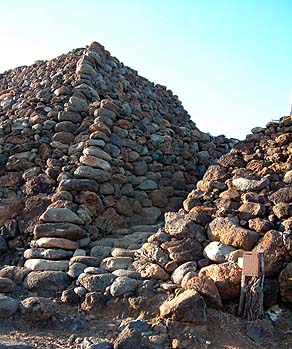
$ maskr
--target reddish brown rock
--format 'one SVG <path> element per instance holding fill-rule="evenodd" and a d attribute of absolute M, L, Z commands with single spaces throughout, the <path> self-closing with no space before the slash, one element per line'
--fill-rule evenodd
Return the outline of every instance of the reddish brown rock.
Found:
<path fill-rule="evenodd" d="M 18 186 L 22 184 L 22 174 L 18 172 L 12 172 L 0 177 L 0 187 L 5 187 Z"/>
<path fill-rule="evenodd" d="M 111 232 L 115 229 L 126 227 L 126 221 L 122 216 L 118 215 L 115 209 L 113 208 L 107 208 L 103 213 L 98 216 L 98 219 L 96 223 L 97 227 L 103 231 L 104 232 Z"/>
<path fill-rule="evenodd" d="M 251 218 L 253 219 L 249 219 L 249 227 L 250 229 L 255 231 L 260 234 L 263 235 L 268 231 L 272 229 L 273 229 L 273 224 L 269 221 L 265 219 L 259 218 Z"/>
<path fill-rule="evenodd" d="M 292 302 L 292 262 L 291 262 L 280 272 L 279 277 L 279 286 L 281 295 L 281 299 L 285 302 Z"/>
<path fill-rule="evenodd" d="M 217 265 L 213 264 L 203 268 L 199 272 L 199 277 L 207 278 L 211 278 L 215 283 L 221 296 L 222 300 L 233 299 L 239 296 L 240 289 L 241 275 L 241 270 L 237 264 L 232 262 L 227 262 Z"/>
<path fill-rule="evenodd" d="M 186 288 L 189 289 L 195 289 L 201 294 L 205 301 L 208 306 L 218 309 L 222 309 L 222 301 L 217 287 L 213 279 L 206 277 L 198 276 L 194 276 L 187 281 Z"/>
<path fill-rule="evenodd" d="M 276 191 L 272 194 L 271 194 L 269 198 L 274 204 L 283 203 L 291 203 L 292 201 L 292 186 L 286 186 L 285 188 L 281 188 Z"/>
<path fill-rule="evenodd" d="M 239 192 L 236 190 L 231 188 L 231 189 L 226 190 L 220 193 L 219 197 L 225 199 L 233 199 L 235 200 L 239 198 L 240 196 Z"/>
<path fill-rule="evenodd" d="M 228 178 L 228 174 L 225 168 L 219 165 L 211 165 L 213 166 L 209 166 L 208 170 L 206 172 L 203 177 L 203 180 L 207 181 L 216 180 L 214 181 L 224 182 Z"/>
<path fill-rule="evenodd" d="M 270 276 L 275 275 L 280 272 L 283 267 L 285 262 L 289 261 L 291 257 L 290 257 L 288 252 L 284 245 L 282 233 L 274 230 L 270 230 L 272 231 L 268 231 L 254 248 L 253 251 L 257 252 L 260 248 L 264 251 L 265 263 L 265 275 Z"/>
<path fill-rule="evenodd" d="M 273 207 L 273 212 L 280 220 L 288 218 L 292 216 L 292 204 L 283 203 L 279 203 L 274 206 Z"/>
<path fill-rule="evenodd" d="M 248 202 L 241 205 L 238 210 L 239 212 L 239 218 L 244 220 L 248 220 L 252 218 L 258 217 L 262 217 L 265 215 L 266 209 L 264 205 L 259 203 Z"/>
<path fill-rule="evenodd" d="M 260 236 L 255 232 L 251 230 L 245 229 L 236 224 L 235 224 L 233 220 L 227 217 L 223 218 L 224 217 L 218 217 L 213 220 L 209 225 L 208 233 L 211 240 L 218 241 L 224 244 L 229 245 L 236 247 L 240 249 L 248 250 L 252 249 L 258 240 Z"/>
<path fill-rule="evenodd" d="M 185 322 L 191 322 L 194 324 L 201 325 L 205 324 L 207 319 L 206 314 L 206 307 L 205 303 L 199 293 L 194 290 L 190 289 L 183 292 L 174 298 L 170 300 L 165 301 L 159 308 L 161 317 L 168 318 L 170 317 L 173 320 Z"/>
<path fill-rule="evenodd" d="M 160 266 L 156 264 L 147 262 L 139 262 L 137 261 L 133 263 L 133 265 L 134 269 L 141 274 L 141 277 L 147 279 L 155 279 L 167 281 L 170 277 L 169 274 Z"/>
<path fill-rule="evenodd" d="M 5 200 L 4 198 L 0 204 L 0 226 L 4 225 L 9 219 L 13 218 L 18 215 L 22 208 L 22 202 L 20 198 L 15 198 L 15 200 Z"/>

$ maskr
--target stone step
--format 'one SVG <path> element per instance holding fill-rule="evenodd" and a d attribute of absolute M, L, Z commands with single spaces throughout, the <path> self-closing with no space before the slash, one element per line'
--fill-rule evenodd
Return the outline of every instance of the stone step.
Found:
<path fill-rule="evenodd" d="M 58 248 L 66 250 L 75 250 L 79 248 L 79 244 L 77 242 L 66 239 L 60 238 L 43 237 L 37 240 L 33 240 L 31 243 L 31 247 L 50 248 Z"/>
<path fill-rule="evenodd" d="M 67 208 L 49 208 L 39 217 L 40 221 L 47 223 L 60 223 L 67 222 L 75 224 L 83 224 L 83 222 L 74 212 Z"/>
<path fill-rule="evenodd" d="M 89 166 L 81 165 L 83 166 L 79 166 L 74 172 L 74 175 L 79 178 L 87 178 L 95 180 L 99 183 L 101 183 L 109 181 L 110 177 L 110 173 L 101 169 L 94 168 L 90 166 Z"/>
<path fill-rule="evenodd" d="M 102 259 L 101 257 L 85 256 L 75 256 L 70 259 L 70 265 L 72 265 L 75 263 L 80 263 L 84 264 L 89 267 L 99 267 L 100 264 Z"/>
<path fill-rule="evenodd" d="M 98 190 L 98 185 L 96 181 L 92 179 L 62 179 L 59 184 L 58 189 L 60 191 L 88 191 L 97 192 Z"/>
<path fill-rule="evenodd" d="M 65 260 L 60 261 L 56 261 L 41 259 L 28 259 L 25 263 L 24 265 L 25 267 L 34 271 L 68 271 L 69 267 L 69 261 L 63 261 Z"/>
<path fill-rule="evenodd" d="M 34 238 L 51 237 L 63 238 L 71 240 L 79 240 L 85 237 L 86 236 L 86 232 L 79 226 L 75 224 L 65 222 L 63 223 L 49 223 L 39 224 L 35 225 L 34 230 Z"/>
<path fill-rule="evenodd" d="M 68 251 L 60 249 L 55 249 L 35 248 L 30 248 L 32 249 L 27 249 L 24 253 L 24 258 L 27 259 L 37 259 L 56 260 L 60 260 L 67 259 L 71 257 L 72 257 L 73 253 L 72 251 Z"/>

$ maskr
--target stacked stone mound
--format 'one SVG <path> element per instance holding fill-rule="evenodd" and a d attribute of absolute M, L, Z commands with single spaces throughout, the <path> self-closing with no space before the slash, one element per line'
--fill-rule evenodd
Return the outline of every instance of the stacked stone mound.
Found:
<path fill-rule="evenodd" d="M 7 251 L 7 245 L 22 256 L 24 248 L 33 237 L 32 247 L 38 248 L 37 252 L 26 252 L 26 258 L 68 259 L 77 248 L 86 246 L 90 240 L 95 240 L 99 233 L 113 233 L 116 229 L 125 228 L 139 224 L 155 224 L 163 212 L 178 209 L 182 202 L 209 165 L 231 148 L 234 143 L 223 136 L 216 137 L 200 132 L 183 108 L 178 98 L 163 86 L 154 84 L 139 76 L 137 72 L 125 66 L 112 56 L 99 43 L 92 43 L 88 48 L 74 50 L 51 61 L 38 61 L 30 67 L 20 67 L 0 75 L 0 237 L 0 253 Z M 65 263 L 58 263 L 56 269 L 65 269 Z M 60 249 L 68 252 L 52 251 L 46 249 Z"/>
<path fill-rule="evenodd" d="M 165 226 L 152 236 L 148 240 L 136 253 L 136 259 L 132 265 L 146 278 L 149 270 L 159 270 L 160 287 L 166 290 L 187 290 L 196 290 L 204 297 L 207 304 L 214 307 L 221 308 L 225 301 L 238 300 L 239 296 L 242 270 L 239 260 L 244 251 L 257 251 L 263 248 L 265 260 L 264 307 L 269 308 L 280 300 L 292 302 L 292 261 L 292 153 L 291 149 L 292 133 L 292 117 L 288 116 L 267 124 L 265 128 L 255 128 L 245 140 L 240 142 L 227 154 L 222 156 L 216 165 L 212 165 L 198 183 L 196 189 L 192 190 L 178 212 L 165 213 Z M 167 304 L 166 308 L 180 301 L 179 296 Z M 165 309 L 161 307 L 161 314 L 165 314 Z"/>

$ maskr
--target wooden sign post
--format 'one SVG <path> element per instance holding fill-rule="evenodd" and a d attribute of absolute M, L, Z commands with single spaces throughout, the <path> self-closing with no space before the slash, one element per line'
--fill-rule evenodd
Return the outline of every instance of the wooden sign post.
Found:
<path fill-rule="evenodd" d="M 243 265 L 241 285 L 241 290 L 239 308 L 238 312 L 240 316 L 250 321 L 262 318 L 264 313 L 263 308 L 263 294 L 264 272 L 264 252 L 261 248 L 257 253 L 245 252 L 243 256 Z"/>

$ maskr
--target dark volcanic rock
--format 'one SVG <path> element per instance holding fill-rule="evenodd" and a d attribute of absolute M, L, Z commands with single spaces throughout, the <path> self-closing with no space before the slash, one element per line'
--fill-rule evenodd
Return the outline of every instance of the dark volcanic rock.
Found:
<path fill-rule="evenodd" d="M 70 280 L 68 276 L 65 272 L 57 271 L 43 271 L 41 272 L 37 271 L 33 271 L 28 275 L 24 281 L 24 285 L 27 289 L 35 291 L 51 291 L 58 292 L 62 291 L 68 287 L 70 283 Z"/>

